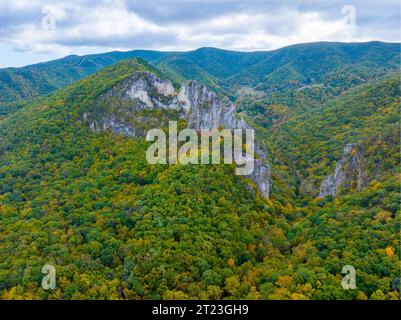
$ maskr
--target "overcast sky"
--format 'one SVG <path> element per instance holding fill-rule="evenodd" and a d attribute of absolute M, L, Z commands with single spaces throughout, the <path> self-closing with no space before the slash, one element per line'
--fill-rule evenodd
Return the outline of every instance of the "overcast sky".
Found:
<path fill-rule="evenodd" d="M 378 40 L 392 42 L 401 42 L 400 19 L 400 0 L 371 0 L 348 1 L 322 0 L 304 1 L 254 0 L 157 0 L 103 0 L 57 1 L 29 0 L 0 0 L 0 67 L 25 65 L 57 58 L 72 54 L 80 54 L 97 53 L 116 50 L 149 49 L 160 50 L 189 50 L 206 46 L 245 51 L 274 49 L 292 44 L 316 41 L 342 41 L 349 42 Z"/>

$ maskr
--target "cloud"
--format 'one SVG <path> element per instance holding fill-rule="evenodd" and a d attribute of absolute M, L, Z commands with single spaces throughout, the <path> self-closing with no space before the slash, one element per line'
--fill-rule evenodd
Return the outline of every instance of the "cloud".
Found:
<path fill-rule="evenodd" d="M 236 13 L 219 16 L 209 20 L 192 24 L 191 30 L 179 24 L 172 25 L 177 32 L 181 43 L 189 45 L 190 48 L 198 45 L 207 46 L 211 43 L 217 44 L 226 48 L 244 50 L 253 50 L 272 49 L 291 44 L 324 40 L 347 41 L 352 40 L 353 36 L 353 31 L 343 18 L 334 21 L 324 20 L 319 12 L 309 12 L 301 13 L 296 10 L 287 10 L 280 17 L 273 13 Z"/>
<path fill-rule="evenodd" d="M 272 49 L 296 43 L 318 41 L 366 41 L 371 40 L 400 41 L 400 5 L 398 1 L 388 0 L 381 3 L 370 1 L 306 1 L 251 1 L 205 0 L 201 1 L 167 0 L 130 1 L 90 0 L 76 1 L 0 0 L 0 41 L 12 46 L 15 50 L 42 53 L 49 53 L 59 56 L 72 53 L 99 50 L 103 51 L 121 49 L 185 50 L 208 46 L 239 50 L 263 50 Z M 351 27 L 342 10 L 343 6 L 349 4 L 355 8 L 356 24 Z"/>

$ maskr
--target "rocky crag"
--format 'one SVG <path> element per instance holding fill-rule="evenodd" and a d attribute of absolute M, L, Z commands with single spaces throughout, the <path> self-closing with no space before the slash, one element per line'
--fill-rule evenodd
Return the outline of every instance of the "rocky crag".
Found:
<path fill-rule="evenodd" d="M 252 129 L 241 117 L 236 114 L 236 106 L 229 103 L 223 103 L 216 94 L 205 86 L 199 84 L 195 81 L 185 81 L 177 91 L 171 81 L 162 79 L 150 72 L 135 72 L 121 83 L 101 96 L 98 104 L 94 106 L 92 110 L 84 114 L 84 118 L 88 121 L 91 128 L 95 131 L 107 130 L 113 133 L 134 137 L 142 137 L 146 134 L 145 123 L 158 127 L 160 119 L 154 118 L 145 111 L 163 109 L 167 112 L 172 112 L 180 119 L 186 120 L 188 128 L 198 130 L 205 129 L 209 130 L 222 127 L 229 129 Z M 267 199 L 270 191 L 270 167 L 267 162 L 267 149 L 255 141 L 255 150 L 254 171 L 249 177 L 255 184 L 260 193 Z"/>
<path fill-rule="evenodd" d="M 326 177 L 321 185 L 320 190 L 319 197 L 322 198 L 328 195 L 336 196 L 342 188 L 361 190 L 365 186 L 367 181 L 365 173 L 364 159 L 362 153 L 360 152 L 355 144 L 346 144 L 343 150 L 343 153 L 341 157 L 338 161 L 335 168 L 334 173 Z"/>

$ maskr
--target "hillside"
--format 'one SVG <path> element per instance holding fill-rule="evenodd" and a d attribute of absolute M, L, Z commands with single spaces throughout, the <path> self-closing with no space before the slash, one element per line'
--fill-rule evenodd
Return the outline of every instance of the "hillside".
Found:
<path fill-rule="evenodd" d="M 289 167 L 293 169 L 293 174 L 297 174 L 301 184 L 305 183 L 305 178 L 316 188 L 324 176 L 334 169 L 333 165 L 339 158 L 346 143 L 355 143 L 366 158 L 367 180 L 392 176 L 396 173 L 397 165 L 400 161 L 399 150 L 399 118 L 401 101 L 400 80 L 400 74 L 392 74 L 375 82 L 358 86 L 346 92 L 343 96 L 333 99 L 319 107 L 308 112 L 296 115 L 288 119 L 279 126 L 270 131 L 271 139 L 280 163 L 287 163 Z"/>
<path fill-rule="evenodd" d="M 160 74 L 142 61 L 132 60 L 121 63 L 40 100 L 0 123 L 0 211 L 1 263 L 0 268 L 1 298 L 62 298 L 66 299 L 93 298 L 181 298 L 185 297 L 222 298 L 225 280 L 236 274 L 235 270 L 245 263 L 259 260 L 263 252 L 279 252 L 272 244 L 263 244 L 263 237 L 271 233 L 269 223 L 271 216 L 264 203 L 257 199 L 244 182 L 233 174 L 233 168 L 226 166 L 150 166 L 145 159 L 146 143 L 141 139 L 128 138 L 106 132 L 94 133 L 83 120 L 83 114 L 88 111 L 102 94 L 120 83 L 134 72 L 145 71 Z M 58 265 L 59 289 L 50 294 L 35 286 L 43 264 L 50 262 Z M 259 251 L 249 250 L 257 246 Z M 19 239 L 16 246 L 13 239 Z"/>
<path fill-rule="evenodd" d="M 271 197 L 264 199 L 248 187 L 248 181 L 235 175 L 233 165 L 196 166 L 168 165 L 150 166 L 145 159 L 146 142 L 139 136 L 127 136 L 104 130 L 92 130 L 90 121 L 101 121 L 105 115 L 131 115 L 130 104 L 121 100 L 112 106 L 104 104 L 104 97 L 116 97 L 137 76 L 153 75 L 176 84 L 185 79 L 172 71 L 163 73 L 141 59 L 123 61 L 35 101 L 0 121 L 0 296 L 4 299 L 36 298 L 45 299 L 222 299 L 399 299 L 399 294 L 393 285 L 399 275 L 400 263 L 400 244 L 397 232 L 400 228 L 398 152 L 400 77 L 392 75 L 350 88 L 345 95 L 316 106 L 312 112 L 290 115 L 268 129 L 259 126 L 257 136 L 268 145 L 271 168 Z M 366 170 L 369 181 L 361 190 L 345 189 L 333 197 L 317 198 L 319 184 L 333 170 L 346 143 L 356 143 L 366 159 Z M 155 121 L 160 124 L 177 114 L 168 110 L 146 109 L 127 119 L 129 123 L 151 128 Z M 51 293 L 40 288 L 41 268 L 46 262 L 57 266 L 58 288 Z M 341 268 L 347 264 L 354 265 L 358 273 L 358 290 L 343 290 L 341 286 Z M 166 101 L 165 97 L 158 98 L 151 86 L 146 94 L 158 101 Z M 197 74 L 213 79 L 206 74 L 198 69 Z M 221 71 L 226 77 L 230 68 Z M 178 94 L 176 85 L 172 99 Z"/>
<path fill-rule="evenodd" d="M 121 60 L 134 57 L 143 58 L 151 62 L 164 56 L 164 53 L 160 52 L 140 50 L 135 50 L 130 52 L 112 52 L 103 54 L 83 56 L 68 56 L 64 58 L 52 61 L 19 68 L 8 68 L 0 69 L 0 116 L 20 107 L 23 100 L 31 100 L 35 98 L 52 92 L 96 72 Z"/>
<path fill-rule="evenodd" d="M 263 93 L 263 103 L 290 101 L 291 106 L 298 104 L 299 100 L 293 90 L 316 84 L 324 84 L 325 95 L 334 96 L 354 85 L 378 78 L 389 71 L 400 69 L 400 55 L 399 44 L 376 42 L 368 43 L 315 43 L 295 45 L 271 51 L 249 52 L 240 52 L 209 48 L 201 48 L 197 50 L 185 52 L 164 52 L 139 50 L 83 56 L 70 56 L 57 60 L 25 67 L 0 69 L 0 117 L 21 107 L 24 100 L 31 100 L 39 96 L 46 94 L 96 72 L 123 59 L 136 57 L 141 58 L 168 73 L 170 77 L 177 79 L 194 79 L 230 96 L 234 101 L 238 95 L 238 89 L 250 87 Z M 274 97 L 275 92 L 287 92 L 284 96 Z"/>
<path fill-rule="evenodd" d="M 356 68 L 369 67 L 371 72 L 377 68 L 395 69 L 399 66 L 400 52 L 398 44 L 393 44 L 377 42 L 359 43 L 341 43 L 319 42 L 315 43 L 294 45 L 273 51 L 271 55 L 260 62 L 246 68 L 233 75 L 229 79 L 234 83 L 250 84 L 271 90 L 278 89 L 284 89 L 288 86 L 297 86 L 321 82 L 324 77 L 328 77 L 340 68 Z M 263 87 L 266 82 L 267 87 Z"/>

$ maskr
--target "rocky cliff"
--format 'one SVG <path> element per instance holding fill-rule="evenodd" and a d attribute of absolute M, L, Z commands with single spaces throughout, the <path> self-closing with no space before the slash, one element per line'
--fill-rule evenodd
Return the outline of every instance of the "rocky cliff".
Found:
<path fill-rule="evenodd" d="M 366 177 L 365 172 L 364 159 L 361 153 L 355 144 L 348 144 L 344 147 L 342 156 L 338 161 L 335 168 L 334 173 L 325 178 L 325 179 L 321 185 L 320 190 L 319 197 L 323 198 L 328 195 L 335 196 L 341 188 L 355 189 L 360 191 L 366 183 Z"/>
<path fill-rule="evenodd" d="M 153 117 L 145 111 L 163 109 L 172 116 L 186 120 L 188 128 L 197 130 L 223 127 L 227 129 L 252 129 L 245 121 L 237 115 L 235 105 L 222 102 L 214 92 L 194 81 L 183 82 L 177 92 L 170 80 L 163 80 L 149 72 L 135 72 L 116 87 L 102 95 L 99 99 L 99 103 L 91 110 L 83 115 L 88 122 L 91 128 L 96 131 L 106 130 L 115 133 L 134 137 L 143 137 L 146 133 L 145 123 L 149 126 L 160 127 L 160 119 Z M 254 172 L 248 177 L 253 181 L 260 192 L 264 197 L 268 198 L 269 194 L 270 167 L 267 163 L 267 149 L 255 141 L 255 152 L 257 156 L 254 163 Z"/>

